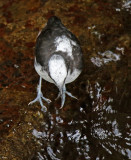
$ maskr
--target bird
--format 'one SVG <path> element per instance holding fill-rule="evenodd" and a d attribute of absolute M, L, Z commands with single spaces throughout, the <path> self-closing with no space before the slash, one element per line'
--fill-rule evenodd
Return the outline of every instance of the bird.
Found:
<path fill-rule="evenodd" d="M 82 72 L 83 66 L 83 55 L 81 47 L 79 42 L 75 35 L 67 29 L 61 21 L 61 19 L 55 16 L 51 16 L 48 20 L 46 25 L 38 35 L 37 39 L 36 40 L 35 55 L 34 66 L 36 71 L 40 77 L 39 82 L 37 89 L 37 96 L 34 100 L 29 103 L 29 105 L 34 103 L 37 101 L 39 102 L 42 108 L 42 110 L 46 111 L 47 109 L 45 105 L 44 107 L 42 100 L 44 100 L 48 103 L 52 103 L 50 99 L 44 97 L 41 90 L 42 83 L 42 79 L 46 80 L 47 81 L 56 85 L 59 91 L 59 93 L 56 99 L 60 98 L 61 96 L 61 108 L 64 107 L 66 94 L 71 97 L 77 99 L 76 97 L 66 90 L 66 84 L 73 82 L 80 74 Z"/>

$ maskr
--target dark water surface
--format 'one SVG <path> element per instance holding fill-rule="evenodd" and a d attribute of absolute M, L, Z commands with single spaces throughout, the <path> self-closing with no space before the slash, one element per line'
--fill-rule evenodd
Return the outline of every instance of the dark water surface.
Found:
<path fill-rule="evenodd" d="M 6 0 L 0 2 L 0 160 L 126 160 L 131 159 L 131 106 L 130 101 L 131 97 L 130 93 L 130 78 L 131 32 L 131 0 L 109 0 L 105 1 L 101 0 L 73 0 L 69 1 L 65 0 L 61 1 L 57 0 L 52 1 L 50 0 L 37 1 L 33 0 L 28 1 L 24 0 Z M 58 91 L 54 85 L 47 82 L 43 81 L 42 91 L 44 96 L 54 101 L 49 105 L 44 102 L 47 107 L 47 113 L 42 112 L 39 103 L 29 106 L 28 103 L 36 97 L 36 89 L 39 77 L 35 71 L 33 66 L 35 41 L 38 33 L 45 24 L 48 18 L 53 15 L 58 16 L 62 21 L 78 38 L 83 49 L 84 65 L 84 70 L 77 80 L 67 86 L 67 88 L 74 96 L 78 97 L 78 101 L 67 96 L 65 106 L 60 110 L 60 99 L 55 101 Z"/>

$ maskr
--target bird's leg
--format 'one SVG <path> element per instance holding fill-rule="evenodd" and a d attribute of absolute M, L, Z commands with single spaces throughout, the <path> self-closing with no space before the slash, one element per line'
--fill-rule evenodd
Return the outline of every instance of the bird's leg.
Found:
<path fill-rule="evenodd" d="M 77 98 L 70 93 L 71 92 L 66 91 L 66 88 L 64 83 L 63 87 L 58 95 L 57 99 L 58 98 L 61 96 L 61 108 L 64 106 L 66 94 L 71 97 L 77 99 Z"/>
<path fill-rule="evenodd" d="M 56 99 L 54 100 L 57 100 L 61 95 L 60 91 Z"/>
<path fill-rule="evenodd" d="M 65 84 L 64 84 L 60 92 L 61 98 L 61 108 L 64 106 L 65 100 L 66 95 L 65 94 L 66 89 Z"/>
<path fill-rule="evenodd" d="M 27 105 L 29 105 L 35 103 L 37 101 L 39 101 L 42 108 L 42 110 L 46 111 L 47 109 L 46 110 L 46 106 L 43 105 L 42 99 L 46 101 L 48 103 L 50 103 L 52 101 L 44 97 L 41 91 L 42 79 L 40 76 L 39 83 L 39 84 L 37 88 L 37 97 L 32 101 Z"/>

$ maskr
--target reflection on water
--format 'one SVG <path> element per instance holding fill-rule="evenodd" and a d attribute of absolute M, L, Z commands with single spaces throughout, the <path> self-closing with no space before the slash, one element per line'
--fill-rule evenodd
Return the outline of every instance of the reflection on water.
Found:
<path fill-rule="evenodd" d="M 129 0 L 126 1 L 125 0 L 122 7 L 131 13 L 131 1 Z"/>
<path fill-rule="evenodd" d="M 40 132 L 34 129 L 32 133 L 36 138 L 39 142 L 41 146 L 41 150 L 37 154 L 37 159 L 41 160 L 44 159 L 50 159 L 54 160 L 69 159 L 75 160 L 80 159 L 111 159 L 112 155 L 118 159 L 131 159 L 131 150 L 129 149 L 131 146 L 131 132 L 129 123 L 131 119 L 129 115 L 119 113 L 113 104 L 115 103 L 113 97 L 103 98 L 103 93 L 105 92 L 105 88 L 102 88 L 98 82 L 96 82 L 95 89 L 97 92 L 96 97 L 93 96 L 93 91 L 90 85 L 91 90 L 90 95 L 93 99 L 97 99 L 97 103 L 92 101 L 92 112 L 90 113 L 87 112 L 85 107 L 81 105 L 79 109 L 78 108 L 70 110 L 73 114 L 69 116 L 67 112 L 64 116 L 61 110 L 54 109 L 53 113 L 48 112 L 43 123 Z"/>
<path fill-rule="evenodd" d="M 93 64 L 99 67 L 103 65 L 104 64 L 114 61 L 114 62 L 120 60 L 120 55 L 118 55 L 114 53 L 111 51 L 106 51 L 103 53 L 98 52 L 98 55 L 102 56 L 100 57 L 102 58 L 98 57 L 92 57 L 91 60 Z"/>

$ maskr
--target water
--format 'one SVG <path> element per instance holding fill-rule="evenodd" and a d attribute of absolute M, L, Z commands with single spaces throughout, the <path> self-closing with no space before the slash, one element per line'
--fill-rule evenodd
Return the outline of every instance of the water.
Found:
<path fill-rule="evenodd" d="M 97 92 L 95 98 L 93 95 L 94 91 L 93 92 L 91 88 L 89 94 L 92 98 L 91 103 L 82 104 L 85 102 L 80 102 L 74 107 L 67 110 L 65 109 L 64 113 L 58 109 L 54 108 L 46 115 L 43 123 L 40 130 L 34 129 L 32 133 L 41 144 L 41 150 L 37 154 L 36 159 L 52 159 L 72 159 L 70 160 L 77 159 L 131 159 L 131 154 L 130 150 L 131 144 L 130 121 L 131 117 L 130 117 L 128 112 L 118 111 L 124 105 L 116 106 L 116 102 L 113 97 L 108 96 L 108 92 L 105 88 L 101 88 L 100 84 L 97 82 L 94 89 Z M 93 101 L 94 98 L 97 101 Z"/>
<path fill-rule="evenodd" d="M 26 159 L 33 160 L 126 160 L 131 159 L 131 129 L 130 80 L 130 72 L 131 34 L 131 0 L 112 0 L 102 1 L 92 0 L 94 1 L 86 0 L 71 1 L 45 0 L 37 1 L 33 0 L 29 1 L 24 0 L 20 1 L 14 0 L 11 1 L 8 0 L 0 2 L 0 58 L 0 159 L 3 160 L 15 159 L 20 160 Z M 42 91 L 44 96 L 54 101 L 48 106 L 46 102 L 42 102 L 47 106 L 47 113 L 42 112 L 39 104 L 37 103 L 29 107 L 28 104 L 36 95 L 36 88 L 39 78 L 33 67 L 35 41 L 38 33 L 45 24 L 47 20 L 52 15 L 57 15 L 62 21 L 78 38 L 82 47 L 84 60 L 84 70 L 77 80 L 67 86 L 67 90 L 77 97 L 78 101 L 67 96 L 65 106 L 60 110 L 60 99 L 56 101 L 54 100 L 57 96 L 58 90 L 53 84 L 43 81 Z"/>

